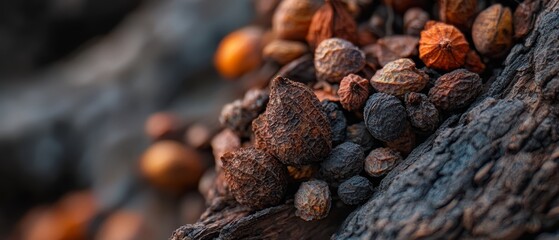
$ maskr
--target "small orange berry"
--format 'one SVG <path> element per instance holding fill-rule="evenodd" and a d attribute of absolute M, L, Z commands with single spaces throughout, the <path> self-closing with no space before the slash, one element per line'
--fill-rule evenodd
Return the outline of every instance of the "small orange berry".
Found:
<path fill-rule="evenodd" d="M 425 25 L 425 29 L 421 33 L 419 44 L 419 49 L 420 59 L 429 67 L 447 71 L 459 68 L 464 65 L 467 53 L 469 49 L 469 45 L 462 33 L 454 26 L 438 22 L 430 21 Z"/>

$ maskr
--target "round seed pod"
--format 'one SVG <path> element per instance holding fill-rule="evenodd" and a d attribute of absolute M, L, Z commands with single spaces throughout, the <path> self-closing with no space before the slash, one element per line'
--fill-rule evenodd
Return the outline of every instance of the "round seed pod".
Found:
<path fill-rule="evenodd" d="M 342 110 L 336 103 L 328 101 L 329 100 L 325 100 L 321 102 L 323 109 L 324 113 L 325 113 L 329 120 L 332 131 L 332 141 L 334 145 L 336 145 L 344 141 L 346 137 L 346 132 L 347 122 Z"/>
<path fill-rule="evenodd" d="M 477 10 L 477 0 L 438 0 L 439 10 L 439 16 L 441 20 L 446 23 L 454 25 L 462 29 L 467 29 L 471 23 L 471 21 Z"/>
<path fill-rule="evenodd" d="M 426 86 L 429 80 L 429 76 L 425 73 L 415 67 L 415 63 L 411 59 L 403 58 L 391 62 L 375 73 L 375 75 L 371 78 L 370 83 L 377 91 L 393 95 L 399 97 L 403 97 L 406 93 L 413 92 L 419 92 Z"/>
<path fill-rule="evenodd" d="M 361 147 L 357 144 L 350 142 L 344 142 L 333 149 L 329 156 L 321 163 L 320 170 L 320 175 L 326 180 L 331 183 L 336 184 L 342 181 L 360 173 L 363 169 L 364 153 Z"/>
<path fill-rule="evenodd" d="M 278 39 L 269 43 L 265 46 L 263 50 L 263 54 L 264 58 L 271 59 L 282 65 L 284 65 L 300 57 L 308 51 L 308 49 L 306 45 L 300 42 L 295 41 L 283 40 Z"/>
<path fill-rule="evenodd" d="M 407 125 L 405 128 L 404 132 L 396 139 L 391 141 L 386 142 L 386 147 L 390 148 L 400 153 L 404 157 L 408 155 L 414 149 L 416 142 L 416 136 L 414 132 L 411 127 L 412 126 Z"/>
<path fill-rule="evenodd" d="M 433 103 L 439 110 L 448 111 L 458 109 L 468 106 L 477 96 L 481 92 L 482 86 L 482 81 L 478 74 L 463 69 L 459 69 L 443 75 L 437 79 L 433 88 L 430 89 L 429 94 L 429 101 Z"/>
<path fill-rule="evenodd" d="M 404 24 L 404 30 L 405 34 L 415 36 L 419 36 L 421 31 L 422 31 L 427 21 L 429 21 L 429 15 L 427 12 L 420 8 L 410 8 L 410 9 L 406 11 L 403 18 Z"/>
<path fill-rule="evenodd" d="M 362 203 L 367 200 L 372 196 L 373 192 L 373 186 L 371 182 L 367 178 L 360 176 L 354 176 L 349 179 L 341 183 L 337 191 L 338 195 L 343 202 L 348 205 L 357 205 Z"/>
<path fill-rule="evenodd" d="M 438 111 L 434 105 L 430 102 L 425 94 L 412 92 L 405 95 L 405 104 L 409 119 L 412 126 L 421 131 L 428 133 L 434 131 L 438 127 L 439 119 L 439 115 Z"/>
<path fill-rule="evenodd" d="M 224 172 L 227 183 L 232 194 L 240 204 L 256 209 L 261 209 L 279 204 L 283 198 L 286 192 L 288 175 L 285 166 L 280 163 L 269 154 L 261 150 L 251 147 L 246 147 L 235 151 L 226 153 L 222 158 Z"/>
<path fill-rule="evenodd" d="M 399 99 L 394 96 L 383 93 L 374 93 L 368 100 L 364 109 L 364 118 L 367 128 L 373 137 L 385 142 L 391 141 L 397 139 L 403 132 L 407 124 L 405 107 L 404 108 Z"/>
<path fill-rule="evenodd" d="M 360 111 L 367 100 L 369 96 L 369 82 L 365 79 L 355 74 L 350 74 L 345 77 L 341 80 L 340 86 L 337 92 L 340 98 L 340 102 L 343 108 L 349 111 Z"/>
<path fill-rule="evenodd" d="M 511 10 L 507 7 L 504 7 L 500 4 L 495 4 L 490 7 L 480 12 L 476 18 L 472 27 L 472 38 L 477 50 L 484 56 L 495 58 L 500 57 L 507 53 L 513 42 L 513 23 Z"/>
<path fill-rule="evenodd" d="M 380 177 L 386 175 L 389 171 L 393 169 L 396 164 L 402 160 L 401 155 L 397 152 L 389 148 L 378 148 L 371 151 L 365 160 L 365 164 L 364 169 L 367 174 L 372 177 Z"/>
<path fill-rule="evenodd" d="M 469 48 L 469 45 L 464 36 L 456 27 L 443 23 L 431 21 L 428 21 L 425 26 L 425 30 L 422 31 L 419 43 L 419 55 L 421 60 L 429 67 L 447 71 L 455 69 L 464 66 L 466 55 Z"/>
<path fill-rule="evenodd" d="M 272 27 L 274 35 L 280 39 L 293 40 L 304 40 L 308 32 L 314 13 L 322 6 L 323 2 L 322 0 L 283 0 L 278 6 L 274 14 L 272 21 Z"/>
<path fill-rule="evenodd" d="M 294 199 L 294 203 L 296 210 L 295 215 L 306 221 L 310 221 L 324 219 L 328 214 L 330 210 L 331 206 L 331 194 L 327 183 L 323 181 L 317 180 L 312 180 L 307 182 L 303 182 L 296 193 Z"/>
<path fill-rule="evenodd" d="M 351 73 L 355 73 L 361 70 L 365 65 L 365 54 L 349 41 L 338 38 L 331 38 L 322 41 L 316 49 L 314 63 L 318 80 L 322 80 L 337 83 L 341 81 L 343 77 L 344 77 Z"/>
<path fill-rule="evenodd" d="M 219 119 L 221 125 L 231 130 L 240 137 L 250 137 L 251 133 L 251 126 L 252 122 L 265 108 L 269 98 L 268 94 L 266 91 L 258 89 L 252 89 L 247 92 L 242 100 L 237 100 L 223 106 Z"/>

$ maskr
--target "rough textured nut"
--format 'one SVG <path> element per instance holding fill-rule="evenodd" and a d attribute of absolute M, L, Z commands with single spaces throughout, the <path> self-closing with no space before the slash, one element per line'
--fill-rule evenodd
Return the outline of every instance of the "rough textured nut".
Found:
<path fill-rule="evenodd" d="M 309 44 L 314 50 L 323 40 L 335 37 L 344 39 L 356 44 L 358 43 L 357 32 L 357 25 L 355 21 L 345 8 L 343 4 L 338 0 L 326 0 L 326 3 L 314 14 L 306 39 Z"/>
<path fill-rule="evenodd" d="M 364 169 L 367 174 L 373 177 L 378 177 L 386 175 L 389 171 L 393 169 L 396 164 L 402 160 L 401 155 L 397 152 L 389 148 L 378 148 L 371 151 L 365 160 L 365 164 Z"/>
<path fill-rule="evenodd" d="M 216 171 L 221 169 L 222 165 L 221 161 L 221 157 L 227 152 L 233 151 L 241 147 L 241 141 L 239 137 L 229 129 L 225 129 L 213 137 L 211 141 L 211 145 L 213 154 L 215 161 L 215 165 Z"/>
<path fill-rule="evenodd" d="M 335 185 L 342 181 L 360 173 L 363 169 L 364 153 L 361 147 L 357 144 L 350 142 L 344 142 L 333 149 L 329 156 L 321 163 L 320 174 L 324 179 L 331 183 Z"/>
<path fill-rule="evenodd" d="M 295 41 L 283 40 L 278 39 L 271 42 L 266 45 L 263 50 L 263 54 L 264 58 L 268 58 L 273 60 L 282 65 L 286 64 L 300 57 L 308 51 L 308 49 L 306 45 L 300 42 Z"/>
<path fill-rule="evenodd" d="M 255 137 L 255 144 L 258 148 L 266 150 L 283 163 L 287 165 L 294 165 L 298 166 L 320 161 L 329 154 L 332 145 L 332 130 L 328 118 L 322 110 L 322 106 L 312 91 L 306 86 L 300 83 L 294 82 L 282 77 L 276 77 L 271 84 L 271 90 L 270 99 L 266 111 L 253 121 L 253 129 Z"/>
<path fill-rule="evenodd" d="M 347 141 L 355 143 L 360 145 L 364 151 L 364 152 L 368 152 L 372 148 L 381 144 L 378 140 L 374 139 L 367 129 L 364 122 L 361 122 L 354 124 L 347 127 L 346 137 Z"/>
<path fill-rule="evenodd" d="M 414 132 L 411 127 L 412 126 L 407 125 L 404 130 L 404 131 L 397 139 L 390 141 L 386 142 L 386 147 L 390 148 L 400 153 L 404 157 L 408 155 L 415 148 L 416 142 L 416 136 Z"/>
<path fill-rule="evenodd" d="M 365 54 L 354 45 L 351 43 L 345 40 L 337 38 L 331 38 L 323 41 L 319 44 L 315 52 L 314 64 L 318 80 L 323 80 L 336 83 L 341 81 L 342 78 L 351 73 L 356 73 L 364 67 L 365 63 Z"/>
<path fill-rule="evenodd" d="M 477 10 L 477 0 L 438 0 L 439 10 L 439 16 L 441 20 L 446 23 L 454 25 L 464 30 L 470 27 L 471 21 Z"/>
<path fill-rule="evenodd" d="M 284 0 L 278 6 L 272 20 L 272 26 L 274 34 L 280 39 L 295 40 L 305 40 L 313 15 L 319 9 L 322 4 L 323 0 Z"/>
<path fill-rule="evenodd" d="M 539 2 L 534 0 L 525 0 L 516 7 L 513 18 L 514 34 L 515 38 L 522 38 L 528 34 L 532 28 L 535 20 L 534 12 L 539 9 Z"/>
<path fill-rule="evenodd" d="M 373 193 L 373 186 L 371 182 L 367 178 L 360 176 L 354 176 L 340 184 L 337 191 L 338 195 L 343 202 L 348 205 L 355 205 L 363 203 L 371 197 Z"/>
<path fill-rule="evenodd" d="M 438 22 L 429 21 L 425 26 L 425 30 L 422 31 L 419 43 L 419 51 L 420 59 L 429 67 L 448 71 L 458 68 L 464 65 L 466 56 L 469 46 L 463 34 L 454 26 Z"/>
<path fill-rule="evenodd" d="M 360 111 L 367 100 L 369 96 L 369 82 L 365 79 L 357 75 L 353 74 L 349 74 L 348 76 L 344 77 L 340 83 L 340 86 L 337 92 L 340 98 L 340 102 L 343 108 L 349 111 Z"/>
<path fill-rule="evenodd" d="M 305 165 L 300 167 L 292 166 L 287 166 L 288 173 L 291 180 L 296 182 L 301 181 L 305 181 L 311 179 L 318 171 L 318 167 L 315 165 Z"/>
<path fill-rule="evenodd" d="M 263 31 L 257 27 L 246 27 L 228 34 L 220 43 L 214 57 L 214 63 L 219 73 L 227 78 L 236 78 L 254 69 L 260 65 L 261 61 L 261 47 L 263 35 Z"/>
<path fill-rule="evenodd" d="M 437 109 L 432 103 L 428 101 L 428 97 L 424 94 L 412 92 L 405 95 L 405 104 L 409 119 L 412 126 L 423 132 L 429 133 L 434 131 L 438 127 L 439 119 L 439 114 Z"/>
<path fill-rule="evenodd" d="M 231 152 L 226 153 L 222 158 L 224 174 L 231 192 L 235 198 L 240 204 L 256 209 L 260 209 L 279 204 L 283 198 L 287 187 L 287 173 L 286 168 L 269 154 L 261 150 L 251 147 L 247 147 Z"/>
<path fill-rule="evenodd" d="M 366 46 L 372 44 L 376 42 L 378 37 L 376 35 L 367 23 L 361 23 L 358 27 L 358 34 L 357 32 L 358 38 L 358 45 L 361 46 Z"/>
<path fill-rule="evenodd" d="M 364 117 L 367 128 L 373 137 L 385 142 L 397 139 L 404 131 L 407 124 L 405 107 L 404 108 L 399 99 L 394 96 L 383 93 L 374 93 L 368 100 L 364 109 Z"/>
<path fill-rule="evenodd" d="M 466 57 L 465 66 L 464 67 L 468 70 L 477 73 L 482 73 L 485 69 L 485 65 L 475 50 L 471 49 L 467 53 Z"/>
<path fill-rule="evenodd" d="M 221 125 L 228 128 L 241 137 L 249 137 L 251 134 L 251 123 L 260 113 L 264 111 L 269 98 L 267 91 L 256 89 L 252 89 L 247 92 L 242 100 L 237 100 L 231 103 L 225 105 L 222 109 L 219 119 Z"/>
<path fill-rule="evenodd" d="M 347 122 L 342 110 L 336 103 L 328 101 L 329 100 L 325 100 L 321 102 L 324 112 L 328 118 L 332 132 L 332 141 L 334 146 L 344 141 L 346 137 L 346 132 Z"/>
<path fill-rule="evenodd" d="M 482 81 L 478 74 L 470 72 L 464 69 L 458 69 L 442 76 L 436 81 L 434 87 L 429 90 L 429 101 L 433 103 L 438 109 L 447 111 L 465 107 L 469 105 L 477 96 L 481 91 L 482 85 Z"/>
<path fill-rule="evenodd" d="M 371 78 L 370 83 L 377 91 L 400 97 L 410 92 L 419 92 L 425 87 L 429 80 L 428 75 L 415 67 L 415 63 L 410 59 L 404 58 L 402 59 L 396 60 L 389 63 L 375 73 L 375 75 Z"/>
<path fill-rule="evenodd" d="M 490 7 L 482 11 L 476 18 L 472 27 L 472 38 L 476 48 L 482 55 L 489 57 L 500 57 L 507 53 L 513 42 L 512 34 L 513 36 L 513 24 L 511 11 L 508 7 L 504 7 L 500 4 L 495 4 Z"/>
<path fill-rule="evenodd" d="M 423 29 L 427 21 L 429 21 L 429 15 L 427 12 L 420 8 L 412 8 L 408 10 L 407 10 L 403 17 L 404 25 L 404 33 L 408 35 L 416 36 L 420 37 L 420 33 Z"/>
<path fill-rule="evenodd" d="M 377 43 L 367 47 L 364 50 L 365 53 L 374 57 L 382 67 L 390 62 L 402 58 L 406 58 L 410 57 L 417 56 L 417 48 L 419 41 L 418 37 L 399 35 L 394 35 L 379 39 Z"/>
<path fill-rule="evenodd" d="M 327 183 L 323 181 L 317 180 L 312 180 L 307 182 L 303 182 L 296 193 L 294 199 L 294 203 L 296 210 L 295 215 L 306 221 L 319 220 L 325 218 L 328 214 L 330 210 L 331 204 L 331 194 Z"/>

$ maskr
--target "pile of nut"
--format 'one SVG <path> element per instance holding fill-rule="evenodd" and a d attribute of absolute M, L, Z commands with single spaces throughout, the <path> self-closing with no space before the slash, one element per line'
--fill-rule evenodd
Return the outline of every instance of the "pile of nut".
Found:
<path fill-rule="evenodd" d="M 213 138 L 212 145 L 216 161 L 217 177 L 216 184 L 221 186 L 221 194 L 231 196 L 239 203 L 257 210 L 276 205 L 293 197 L 297 216 L 307 221 L 323 219 L 328 215 L 333 201 L 340 201 L 348 205 L 362 204 L 372 196 L 375 183 L 388 173 L 422 141 L 435 131 L 445 118 L 466 109 L 482 91 L 484 79 L 491 77 L 492 71 L 498 67 L 516 39 L 524 37 L 528 22 L 514 24 L 510 7 L 516 7 L 515 15 L 521 16 L 530 0 L 517 6 L 487 5 L 485 1 L 469 0 L 386 0 L 380 3 L 372 0 L 285 0 L 281 1 L 255 1 L 257 12 L 263 16 L 270 14 L 272 18 L 257 25 L 246 27 L 232 33 L 221 42 L 215 57 L 216 68 L 225 76 L 231 78 L 245 77 L 270 65 L 282 67 L 269 81 L 268 88 L 249 90 L 244 97 L 225 106 L 220 117 L 224 130 Z M 288 193 L 290 188 L 296 189 L 294 196 Z"/>

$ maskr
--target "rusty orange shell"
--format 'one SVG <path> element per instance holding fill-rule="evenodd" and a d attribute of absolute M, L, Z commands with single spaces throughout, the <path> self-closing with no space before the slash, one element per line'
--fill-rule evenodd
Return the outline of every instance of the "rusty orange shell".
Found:
<path fill-rule="evenodd" d="M 420 59 L 429 67 L 447 71 L 459 68 L 464 65 L 467 53 L 469 49 L 469 45 L 462 33 L 454 26 L 438 22 L 429 21 L 421 33 L 419 44 L 419 49 Z"/>

